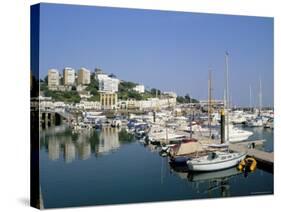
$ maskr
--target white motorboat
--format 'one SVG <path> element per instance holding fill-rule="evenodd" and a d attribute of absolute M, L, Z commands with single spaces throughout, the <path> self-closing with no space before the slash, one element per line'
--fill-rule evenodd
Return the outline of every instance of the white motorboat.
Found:
<path fill-rule="evenodd" d="M 264 128 L 268 128 L 273 129 L 274 127 L 274 120 L 273 119 L 269 119 L 264 125 Z"/>
<path fill-rule="evenodd" d="M 253 132 L 241 129 L 233 126 L 234 125 L 229 125 L 229 140 L 228 140 L 230 143 L 239 142 L 246 140 L 252 135 L 253 135 Z M 226 129 L 226 138 L 225 138 L 227 141 L 227 126 Z"/>
<path fill-rule="evenodd" d="M 234 112 L 230 113 L 230 118 L 229 116 L 230 122 L 232 122 L 234 124 L 242 124 L 246 122 L 246 118 L 244 116 L 244 112 L 242 111 L 232 111 Z"/>
<path fill-rule="evenodd" d="M 186 137 L 186 135 L 172 132 L 168 130 L 168 132 L 164 132 L 167 130 L 164 129 L 163 131 L 151 134 L 148 135 L 150 140 L 153 141 L 157 141 L 170 140 L 184 138 Z"/>
<path fill-rule="evenodd" d="M 176 139 L 185 138 L 187 135 L 183 133 L 178 133 L 174 130 L 170 128 L 166 128 L 159 126 L 152 126 L 148 134 L 149 140 L 152 141 L 156 141 L 171 140 Z"/>
<path fill-rule="evenodd" d="M 246 157 L 246 153 L 237 153 L 221 152 L 217 151 L 215 152 L 210 152 L 208 155 L 197 158 L 195 158 L 186 162 L 189 170 L 192 171 L 213 171 L 225 169 L 238 165 L 240 161 L 241 161 Z"/>

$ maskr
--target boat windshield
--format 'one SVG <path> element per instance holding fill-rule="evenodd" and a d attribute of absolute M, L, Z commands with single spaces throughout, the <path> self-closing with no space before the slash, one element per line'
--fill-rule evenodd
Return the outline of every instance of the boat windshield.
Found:
<path fill-rule="evenodd" d="M 209 160 L 212 160 L 216 158 L 217 158 L 217 154 L 215 152 L 212 152 L 208 153 L 208 155 L 207 159 Z"/>

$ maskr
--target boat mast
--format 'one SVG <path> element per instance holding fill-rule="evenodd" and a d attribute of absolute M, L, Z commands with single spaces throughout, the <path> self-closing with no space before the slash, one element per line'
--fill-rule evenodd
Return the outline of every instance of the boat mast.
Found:
<path fill-rule="evenodd" d="M 252 108 L 252 92 L 251 85 L 249 85 L 250 99 L 250 103 L 249 107 L 251 108 L 249 108 L 251 112 Z"/>
<path fill-rule="evenodd" d="M 229 56 L 228 52 L 225 52 L 225 56 L 226 70 L 226 77 L 225 75 L 226 79 L 226 119 L 227 131 L 226 135 L 227 133 L 227 142 L 229 142 L 229 69 L 228 71 L 229 67 L 228 63 L 229 57 Z"/>
<path fill-rule="evenodd" d="M 209 134 L 209 138 L 211 138 L 211 120 L 212 104 L 212 72 L 213 71 L 209 70 L 209 74 L 208 87 L 208 120 Z"/>
<path fill-rule="evenodd" d="M 261 114 L 262 106 L 262 88 L 261 77 L 259 77 L 259 91 L 260 89 L 259 94 L 259 116 Z"/>
<path fill-rule="evenodd" d="M 189 116 L 190 122 L 190 140 L 192 137 L 192 120 L 193 122 L 192 115 L 193 110 L 192 105 L 192 99 L 190 94 L 189 98 L 190 106 L 190 118 Z"/>

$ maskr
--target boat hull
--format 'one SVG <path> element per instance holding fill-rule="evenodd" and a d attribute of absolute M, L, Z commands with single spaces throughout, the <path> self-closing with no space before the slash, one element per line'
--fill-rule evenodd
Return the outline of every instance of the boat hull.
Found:
<path fill-rule="evenodd" d="M 188 161 L 187 164 L 189 170 L 194 171 L 214 171 L 221 170 L 233 167 L 239 164 L 246 156 L 246 154 L 242 154 L 241 156 L 234 158 L 230 160 L 223 161 L 211 163 L 199 163 L 191 161 Z"/>

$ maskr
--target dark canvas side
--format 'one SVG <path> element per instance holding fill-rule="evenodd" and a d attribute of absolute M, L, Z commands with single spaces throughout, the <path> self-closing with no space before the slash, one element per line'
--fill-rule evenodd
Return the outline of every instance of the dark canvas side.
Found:
<path fill-rule="evenodd" d="M 40 4 L 31 6 L 30 14 L 30 48 L 31 56 L 30 63 L 31 67 L 30 86 L 30 140 L 30 157 L 31 155 L 30 162 L 30 204 L 31 206 L 39 209 L 41 205 L 40 204 L 40 197 L 39 174 L 39 42 L 40 20 Z"/>

